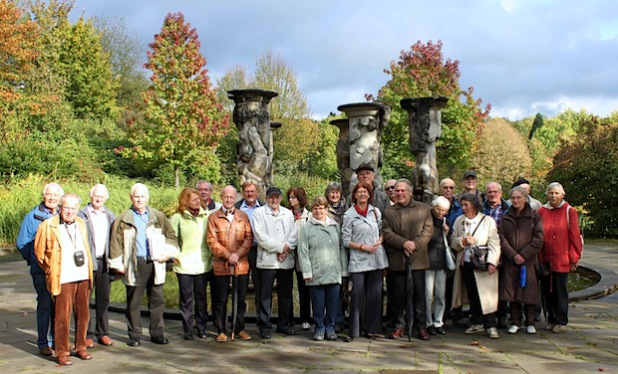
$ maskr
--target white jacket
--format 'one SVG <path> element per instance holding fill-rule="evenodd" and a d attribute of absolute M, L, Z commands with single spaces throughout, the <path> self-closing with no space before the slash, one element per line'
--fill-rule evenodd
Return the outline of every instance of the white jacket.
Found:
<path fill-rule="evenodd" d="M 297 231 L 294 219 L 293 212 L 281 206 L 276 214 L 267 204 L 255 210 L 253 214 L 254 234 L 258 246 L 257 261 L 257 267 L 263 269 L 293 269 L 295 263 L 293 250 L 297 244 Z M 281 254 L 286 243 L 290 246 L 290 252 L 284 261 L 278 261 L 278 255 Z"/>

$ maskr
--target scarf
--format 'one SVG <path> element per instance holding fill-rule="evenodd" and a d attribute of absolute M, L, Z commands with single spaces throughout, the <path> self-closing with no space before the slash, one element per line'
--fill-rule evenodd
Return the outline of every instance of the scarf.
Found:
<path fill-rule="evenodd" d="M 359 205 L 354 204 L 354 209 L 355 207 L 356 212 L 366 218 L 369 207 L 369 203 L 367 206 L 364 210 L 362 210 L 357 206 Z"/>

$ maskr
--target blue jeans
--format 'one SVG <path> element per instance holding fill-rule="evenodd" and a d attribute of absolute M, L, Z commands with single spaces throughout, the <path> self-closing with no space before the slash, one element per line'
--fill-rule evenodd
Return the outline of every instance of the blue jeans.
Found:
<path fill-rule="evenodd" d="M 53 346 L 54 316 L 53 317 L 54 307 L 52 297 L 48 290 L 44 272 L 35 262 L 31 266 L 30 271 L 35 289 L 37 294 L 37 327 L 38 335 L 37 344 L 39 348 L 50 346 Z"/>
<path fill-rule="evenodd" d="M 316 333 L 325 331 L 334 332 L 335 319 L 339 305 L 339 293 L 340 285 L 336 283 L 332 284 L 313 286 L 308 286 L 310 294 Z"/>

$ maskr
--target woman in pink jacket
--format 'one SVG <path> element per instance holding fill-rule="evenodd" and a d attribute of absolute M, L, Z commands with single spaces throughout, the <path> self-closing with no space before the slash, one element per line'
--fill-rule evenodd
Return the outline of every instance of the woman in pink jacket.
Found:
<path fill-rule="evenodd" d="M 544 303 L 548 317 L 545 329 L 556 333 L 565 333 L 568 322 L 568 294 L 567 285 L 569 272 L 576 270 L 578 262 L 581 256 L 583 244 L 581 238 L 577 211 L 564 201 L 565 193 L 562 185 L 557 182 L 553 182 L 548 185 L 546 192 L 548 202 L 537 211 L 543 220 L 544 234 L 544 244 L 539 256 L 541 268 L 545 270 L 542 280 Z"/>

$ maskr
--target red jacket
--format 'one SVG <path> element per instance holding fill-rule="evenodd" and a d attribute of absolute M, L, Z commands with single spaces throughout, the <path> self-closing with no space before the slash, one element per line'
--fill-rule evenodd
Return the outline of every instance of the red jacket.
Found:
<path fill-rule="evenodd" d="M 563 273 L 569 273 L 571 264 L 577 264 L 580 259 L 583 251 L 577 212 L 574 208 L 568 209 L 569 219 L 569 225 L 566 216 L 569 205 L 564 200 L 558 208 L 554 208 L 549 204 L 544 205 L 537 211 L 543 220 L 544 234 L 544 239 L 543 248 L 539 256 L 540 261 L 549 262 L 551 271 Z"/>

